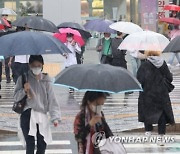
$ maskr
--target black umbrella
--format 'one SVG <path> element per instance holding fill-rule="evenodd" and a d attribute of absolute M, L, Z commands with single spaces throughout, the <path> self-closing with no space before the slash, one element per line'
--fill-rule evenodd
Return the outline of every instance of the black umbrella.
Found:
<path fill-rule="evenodd" d="M 70 51 L 65 45 L 55 38 L 53 36 L 39 32 L 22 31 L 24 32 L 19 32 L 11 34 L 10 34 L 0 37 L 0 55 L 7 56 L 7 57 L 19 55 L 32 55 L 51 54 L 61 54 L 70 52 Z"/>
<path fill-rule="evenodd" d="M 12 23 L 13 26 L 22 27 L 27 27 L 32 29 L 41 31 L 54 32 L 58 32 L 58 30 L 55 24 L 48 20 L 41 17 L 35 16 L 29 16 L 25 17 L 22 17 L 18 19 Z"/>
<path fill-rule="evenodd" d="M 76 90 L 85 91 L 98 91 L 112 93 L 126 92 L 137 91 L 142 91 L 142 89 L 139 82 L 124 68 L 116 67 L 110 65 L 100 64 L 85 64 L 81 65 L 74 65 L 66 69 L 56 76 L 55 83 L 56 84 L 76 89 Z"/>
<path fill-rule="evenodd" d="M 176 52 L 174 53 L 180 52 L 180 36 L 175 37 L 173 40 L 172 39 L 166 48 L 164 49 L 163 53 L 170 52 Z"/>
<path fill-rule="evenodd" d="M 18 31 L 14 30 L 9 30 L 7 31 L 3 32 L 5 31 L 0 31 L 0 37 L 8 34 L 16 33 Z"/>
<path fill-rule="evenodd" d="M 61 28 L 70 28 L 78 30 L 81 34 L 84 39 L 86 40 L 90 38 L 91 37 L 93 36 L 89 33 L 91 32 L 86 31 L 85 28 L 80 25 L 81 24 L 70 22 L 65 22 L 63 23 L 62 23 L 56 27 Z"/>

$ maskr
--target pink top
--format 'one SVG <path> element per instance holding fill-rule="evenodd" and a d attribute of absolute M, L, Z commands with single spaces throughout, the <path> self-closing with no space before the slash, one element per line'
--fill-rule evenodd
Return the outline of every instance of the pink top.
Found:
<path fill-rule="evenodd" d="M 171 31 L 169 35 L 169 36 L 171 39 L 172 40 L 176 37 L 180 35 L 180 30 L 175 29 Z"/>

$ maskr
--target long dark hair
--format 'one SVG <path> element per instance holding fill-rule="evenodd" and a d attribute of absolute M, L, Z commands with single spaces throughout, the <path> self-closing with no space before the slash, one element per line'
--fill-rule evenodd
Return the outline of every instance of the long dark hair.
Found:
<path fill-rule="evenodd" d="M 82 102 L 81 109 L 85 109 L 88 104 L 88 100 L 89 102 L 93 102 L 99 98 L 103 98 L 102 97 L 106 99 L 108 95 L 109 97 L 109 94 L 108 93 L 100 92 L 91 91 L 87 91 L 84 96 Z"/>

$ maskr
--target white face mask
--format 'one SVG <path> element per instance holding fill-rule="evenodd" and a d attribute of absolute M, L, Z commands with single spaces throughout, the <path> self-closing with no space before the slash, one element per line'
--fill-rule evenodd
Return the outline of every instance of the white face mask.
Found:
<path fill-rule="evenodd" d="M 68 42 L 72 42 L 73 38 L 71 37 L 67 37 L 67 40 Z"/>
<path fill-rule="evenodd" d="M 36 68 L 31 68 L 31 72 L 32 71 L 34 75 L 38 75 L 42 72 L 42 68 L 40 67 L 34 67 Z"/>
<path fill-rule="evenodd" d="M 111 38 L 109 37 L 105 37 L 105 40 L 109 40 Z"/>
<path fill-rule="evenodd" d="M 96 105 L 98 106 L 92 105 L 92 111 L 97 114 L 100 115 L 101 115 L 102 109 L 103 109 L 103 105 Z"/>

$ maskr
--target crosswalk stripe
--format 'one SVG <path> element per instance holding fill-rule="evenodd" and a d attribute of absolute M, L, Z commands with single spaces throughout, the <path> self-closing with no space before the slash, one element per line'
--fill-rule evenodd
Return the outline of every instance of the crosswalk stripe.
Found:
<path fill-rule="evenodd" d="M 160 146 L 156 144 L 147 144 L 149 143 L 143 144 L 138 144 L 134 143 L 136 144 L 123 144 L 125 148 L 138 148 L 136 147 L 141 148 L 147 148 L 151 147 L 152 148 L 156 148 Z M 178 147 L 179 149 L 180 145 L 180 144 L 172 143 L 174 144 L 165 144 L 165 146 L 161 146 L 161 148 L 174 148 Z"/>
<path fill-rule="evenodd" d="M 173 152 L 149 152 L 151 153 L 147 152 L 139 152 L 137 153 L 138 152 L 132 153 L 128 152 L 127 154 L 179 154 L 179 152 L 175 151 Z"/>
<path fill-rule="evenodd" d="M 21 142 L 17 141 L 13 141 L 1 142 L 0 140 L 0 146 L 11 146 L 9 145 L 16 146 L 21 146 L 22 145 Z M 68 140 L 63 140 L 61 141 L 54 141 L 48 145 L 70 145 L 70 141 Z"/>
<path fill-rule="evenodd" d="M 1 141 L 0 144 L 0 154 L 24 154 L 25 152 L 25 150 L 22 150 L 18 149 L 15 147 L 22 146 L 23 149 L 24 149 L 20 141 Z M 51 149 L 50 147 L 48 148 L 47 146 L 46 154 L 70 154 L 72 153 L 72 149 L 71 148 L 63 149 L 65 148 L 59 149 L 61 148 Z M 61 145 L 70 146 L 71 144 L 70 140 L 54 140 L 53 142 L 49 144 L 49 146 L 51 145 L 55 146 L 56 144 L 56 146 Z M 17 149 L 10 150 L 6 150 L 8 149 L 12 149 L 10 148 L 14 147 Z M 4 149 L 1 148 L 3 147 Z"/>
<path fill-rule="evenodd" d="M 49 150 L 50 149 L 46 150 L 46 154 L 72 154 L 72 150 L 70 149 L 63 149 Z M 12 151 L 0 151 L 1 154 L 25 154 L 25 150 L 14 150 Z"/>

